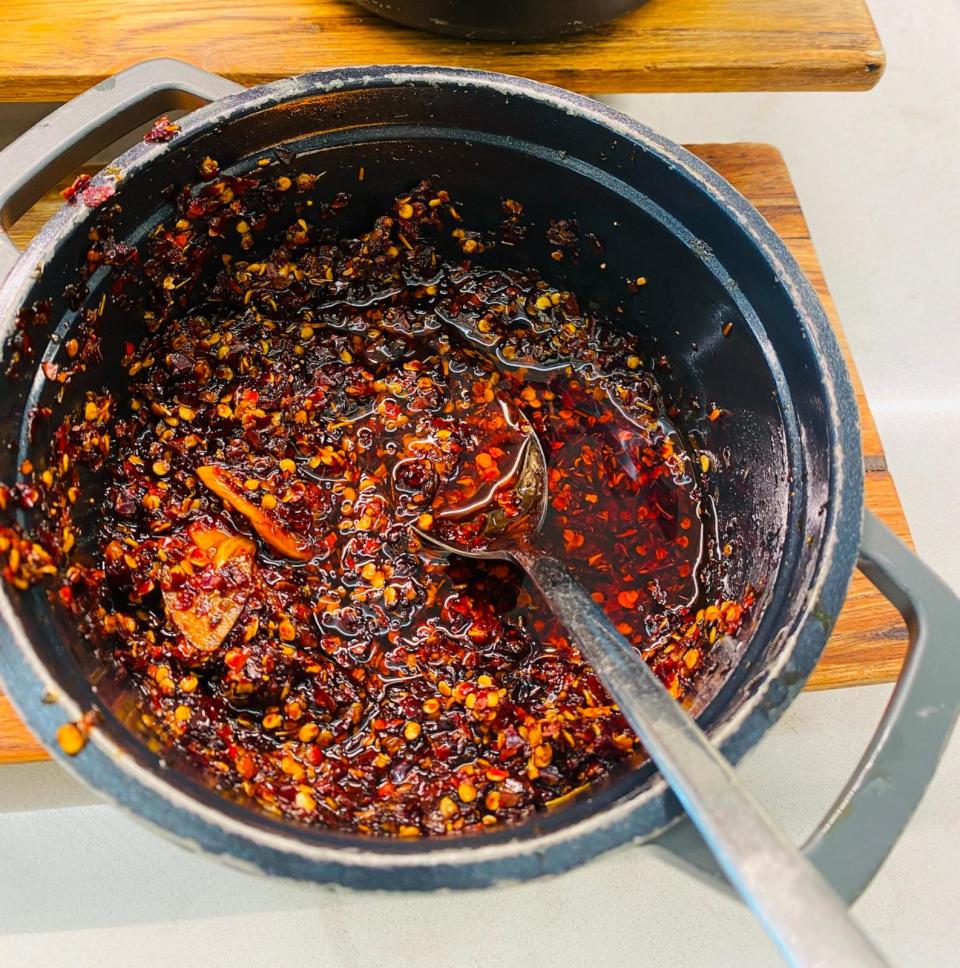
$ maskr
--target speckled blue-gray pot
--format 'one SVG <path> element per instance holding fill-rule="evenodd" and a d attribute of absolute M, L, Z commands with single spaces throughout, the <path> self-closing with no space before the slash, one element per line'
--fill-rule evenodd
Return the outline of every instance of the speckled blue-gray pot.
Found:
<path fill-rule="evenodd" d="M 638 329 L 675 361 L 682 381 L 704 401 L 717 401 L 731 416 L 697 427 L 722 468 L 717 496 L 719 526 L 742 536 L 746 550 L 729 581 L 736 592 L 751 584 L 761 595 L 746 641 L 721 648 L 697 706 L 701 721 L 732 762 L 749 750 L 790 703 L 814 666 L 840 607 L 856 560 L 862 512 L 862 473 L 857 407 L 838 346 L 814 292 L 780 239 L 750 204 L 700 160 L 636 122 L 592 100 L 519 78 L 447 69 L 386 67 L 321 72 L 231 94 L 185 117 L 171 144 L 141 144 L 118 159 L 119 235 L 135 242 L 169 211 L 159 189 L 191 181 L 202 157 L 215 156 L 225 170 L 242 169 L 283 143 L 304 170 L 326 171 L 326 187 L 359 193 L 355 171 L 364 164 L 363 196 L 351 208 L 360 219 L 416 178 L 436 172 L 475 222 L 495 224 L 503 195 L 521 199 L 534 222 L 555 215 L 573 216 L 605 242 L 605 270 L 552 265 L 545 243 L 532 241 L 522 256 L 601 305 L 626 300 L 623 325 Z M 219 795 L 186 770 L 163 762 L 125 722 L 123 697 L 96 669 L 82 641 L 41 590 L 18 594 L 0 594 L 0 672 L 17 708 L 37 736 L 87 782 L 169 835 L 242 865 L 293 877 L 363 888 L 411 889 L 480 886 L 562 871 L 620 843 L 651 838 L 678 817 L 678 803 L 649 766 L 625 771 L 588 793 L 519 826 L 469 836 L 412 842 L 364 839 L 286 823 Z M 51 220 L 11 270 L 0 291 L 0 328 L 9 337 L 19 306 L 47 296 L 53 303 L 50 325 L 33 333 L 43 358 L 56 361 L 75 318 L 61 296 L 83 253 L 91 210 L 69 205 Z M 10 479 L 34 447 L 25 429 L 24 412 L 50 390 L 29 368 L 5 384 L 0 407 L 0 479 Z M 88 104 L 112 98 L 130 108 L 165 62 L 153 62 L 105 84 Z M 58 726 L 93 709 L 102 717 L 82 754 L 68 761 L 52 741 Z M 185 78 L 180 88 L 211 96 L 233 87 L 222 80 L 209 91 Z M 622 280 L 642 273 L 650 282 L 629 298 Z M 127 335 L 135 320 L 107 319 L 107 331 Z M 89 299 L 96 304 L 107 277 L 94 276 Z M 153 82 L 151 109 L 157 109 L 160 85 Z M 723 323 L 734 323 L 729 339 L 720 335 Z"/>

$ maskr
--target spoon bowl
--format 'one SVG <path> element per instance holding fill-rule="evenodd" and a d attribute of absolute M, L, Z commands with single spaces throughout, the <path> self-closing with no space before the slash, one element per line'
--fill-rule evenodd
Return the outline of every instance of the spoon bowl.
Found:
<path fill-rule="evenodd" d="M 525 415 L 502 398 L 497 398 L 507 425 L 521 440 L 511 465 L 485 494 L 465 505 L 437 511 L 434 519 L 440 523 L 439 532 L 413 528 L 421 540 L 446 553 L 486 559 L 514 559 L 518 550 L 529 548 L 532 540 L 541 529 L 546 519 L 548 507 L 547 466 L 543 449 L 535 430 Z M 443 527 L 448 523 L 460 524 L 473 521 L 480 526 L 467 540 L 453 529 Z M 511 513 L 506 512 L 504 504 L 495 499 L 509 490 Z"/>

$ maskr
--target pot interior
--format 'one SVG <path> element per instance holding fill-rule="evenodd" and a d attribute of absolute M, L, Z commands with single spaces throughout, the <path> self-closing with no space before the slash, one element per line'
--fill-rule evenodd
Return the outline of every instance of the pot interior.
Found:
<path fill-rule="evenodd" d="M 469 227 L 496 230 L 504 197 L 521 201 L 530 230 L 524 244 L 491 249 L 477 260 L 485 266 L 536 267 L 550 284 L 570 290 L 641 336 L 652 352 L 673 362 L 665 387 L 684 406 L 683 426 L 719 467 L 714 496 L 718 534 L 741 545 L 727 578 L 731 598 L 754 588 L 759 600 L 738 642 L 719 643 L 712 674 L 702 681 L 694 706 L 707 730 L 721 733 L 748 707 L 757 691 L 769 687 L 769 670 L 804 608 L 803 596 L 820 558 L 831 469 L 828 398 L 821 359 L 790 294 L 758 243 L 745 232 L 736 212 L 710 195 L 690 172 L 667 160 L 654 140 L 645 144 L 584 111 L 488 86 L 431 83 L 395 84 L 384 76 L 329 91 L 277 90 L 269 97 L 242 96 L 239 105 L 221 117 L 209 110 L 184 120 L 182 132 L 167 146 L 140 146 L 118 163 L 126 170 L 116 196 L 115 236 L 134 246 L 170 214 L 169 189 L 192 184 L 202 158 L 215 157 L 224 173 L 244 174 L 266 156 L 278 171 L 322 173 L 320 196 L 348 192 L 354 201 L 337 216 L 345 234 L 363 230 L 400 193 L 428 175 L 450 192 Z M 0 427 L 7 445 L 0 454 L 0 479 L 12 480 L 25 457 L 43 467 L 46 434 L 90 387 L 118 385 L 123 344 L 143 335 L 137 310 L 122 311 L 110 297 L 111 273 L 102 269 L 89 280 L 85 305 L 97 305 L 105 295 L 103 365 L 76 377 L 64 392 L 39 374 L 40 359 L 60 364 L 77 315 L 62 293 L 75 280 L 97 212 L 50 225 L 29 254 L 44 264 L 41 276 L 23 284 L 23 306 L 50 299 L 49 323 L 30 331 L 37 355 L 9 379 L 0 404 Z M 63 612 L 39 589 L 10 597 L 34 651 L 60 688 L 82 708 L 97 706 L 105 712 L 100 728 L 145 771 L 215 809 L 284 836 L 322 843 L 358 843 L 355 837 L 280 823 L 246 805 L 224 800 L 184 766 L 173 770 L 129 722 L 135 717 L 131 701 L 100 667 Z M 654 772 L 646 766 L 624 771 L 555 810 L 533 817 L 520 827 L 463 838 L 488 844 L 549 834 L 644 792 Z M 554 262 L 543 230 L 551 218 L 577 219 L 583 236 L 596 235 L 603 252 L 584 244 L 578 264 Z M 769 694 L 772 721 L 812 666 L 811 654 L 794 677 Z M 641 834 L 655 830 L 677 812 L 672 797 L 651 802 Z M 451 843 L 364 843 L 384 853 L 435 850 Z M 30 430 L 28 415 L 37 404 L 53 408 L 52 417 Z M 763 729 L 742 736 L 728 751 L 736 759 Z M 632 292 L 625 283 L 639 275 L 648 283 Z M 722 421 L 706 418 L 714 405 L 725 412 Z M 236 238 L 227 238 L 223 251 L 239 253 Z"/>

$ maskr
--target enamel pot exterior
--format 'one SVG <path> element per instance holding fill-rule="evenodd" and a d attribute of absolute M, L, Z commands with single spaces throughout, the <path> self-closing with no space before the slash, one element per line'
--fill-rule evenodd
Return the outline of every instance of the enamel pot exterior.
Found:
<path fill-rule="evenodd" d="M 718 650 L 716 667 L 696 705 L 700 721 L 732 762 L 741 758 L 790 704 L 820 656 L 858 558 L 863 492 L 858 415 L 850 380 L 822 307 L 785 246 L 756 211 L 720 177 L 688 152 L 602 104 L 562 91 L 513 77 L 435 68 L 361 68 L 308 75 L 224 96 L 182 119 L 180 132 L 169 144 L 141 144 L 117 160 L 118 236 L 134 243 L 170 213 L 160 189 L 194 182 L 198 163 L 209 154 L 227 172 L 245 170 L 283 145 L 299 170 L 325 171 L 324 190 L 353 192 L 345 229 L 361 225 L 393 195 L 426 175 L 437 174 L 472 224 L 492 228 L 501 217 L 500 198 L 519 198 L 534 224 L 570 216 L 603 241 L 604 258 L 564 267 L 552 262 L 542 232 L 532 232 L 523 252 L 494 251 L 493 259 L 532 261 L 554 283 L 573 289 L 598 306 L 624 305 L 623 323 L 675 362 L 679 381 L 702 401 L 714 401 L 730 415 L 720 421 L 693 418 L 690 428 L 718 461 L 717 526 L 743 541 L 742 565 L 729 577 L 734 588 L 756 587 L 760 601 L 743 643 Z M 96 709 L 100 719 L 85 749 L 68 764 L 88 782 L 167 833 L 245 866 L 299 878 L 366 888 L 474 887 L 561 871 L 625 841 L 651 839 L 679 817 L 679 804 L 649 764 L 612 777 L 592 792 L 513 828 L 457 838 L 411 842 L 364 839 L 285 823 L 220 795 L 186 770 L 172 768 L 124 722 L 124 702 L 95 667 L 79 636 L 41 588 L 25 594 L 0 592 L 0 667 L 7 690 L 35 734 L 66 762 L 53 740 L 58 725 Z M 0 290 L 0 328 L 9 339 L 20 306 L 51 299 L 50 324 L 30 332 L 38 351 L 33 362 L 5 382 L 0 404 L 0 479 L 13 480 L 22 459 L 45 448 L 28 433 L 26 413 L 53 393 L 37 374 L 41 360 L 58 361 L 75 319 L 62 294 L 76 272 L 95 211 L 73 204 L 52 219 L 13 267 Z M 105 357 L 138 332 L 135 317 L 107 314 Z M 105 374 L 93 373 L 70 389 L 59 411 Z M 89 302 L 98 303 L 107 273 L 90 279 Z M 631 295 L 623 282 L 642 274 L 649 284 Z M 362 164 L 367 174 L 361 190 L 355 175 Z"/>

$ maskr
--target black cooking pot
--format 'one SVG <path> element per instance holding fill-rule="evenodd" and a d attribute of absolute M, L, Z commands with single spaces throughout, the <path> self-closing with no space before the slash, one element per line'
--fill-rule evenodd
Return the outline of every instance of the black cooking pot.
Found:
<path fill-rule="evenodd" d="M 642 4 L 644 0 L 486 0 L 482 3 L 475 0 L 355 0 L 363 7 L 397 23 L 437 33 L 481 40 L 531 40 L 558 36 L 582 31 L 614 19 Z"/>
<path fill-rule="evenodd" d="M 746 548 L 729 580 L 734 593 L 752 585 L 760 594 L 751 625 L 701 688 L 696 706 L 701 724 L 733 762 L 751 748 L 793 699 L 817 660 L 840 609 L 856 559 L 907 618 L 913 645 L 893 701 L 861 765 L 807 849 L 814 861 L 847 899 L 856 896 L 874 874 L 923 792 L 956 716 L 960 602 L 864 508 L 857 411 L 847 372 L 820 304 L 786 248 L 754 209 L 704 163 L 634 121 L 588 99 L 518 78 L 448 69 L 387 67 L 321 72 L 248 90 L 175 61 L 153 61 L 119 74 L 61 108 L 0 155 L 0 196 L 5 226 L 78 162 L 131 126 L 163 110 L 216 101 L 182 119 L 180 133 L 168 144 L 141 143 L 93 181 L 117 187 L 116 237 L 135 244 L 171 211 L 162 189 L 193 181 L 200 160 L 213 155 L 227 172 L 249 170 L 260 157 L 280 157 L 297 170 L 324 171 L 326 189 L 354 193 L 349 217 L 361 224 L 422 175 L 437 173 L 475 225 L 496 225 L 504 194 L 520 200 L 535 223 L 566 214 L 604 241 L 603 267 L 586 257 L 577 268 L 553 263 L 543 242 L 510 251 L 508 261 L 534 263 L 553 282 L 574 289 L 601 308 L 623 301 L 625 279 L 644 274 L 650 282 L 627 302 L 621 320 L 674 362 L 687 389 L 729 411 L 724 420 L 689 424 L 721 467 L 715 496 L 719 529 L 741 535 Z M 680 816 L 679 805 L 651 765 L 622 771 L 578 798 L 515 827 L 462 837 L 411 842 L 359 837 L 280 821 L 247 804 L 225 799 L 182 763 L 166 762 L 127 721 L 131 702 L 96 663 L 67 616 L 39 589 L 0 593 L 0 672 L 17 710 L 48 748 L 86 781 L 174 837 L 247 866 L 299 878 L 370 888 L 467 887 L 561 871 L 626 840 L 652 840 Z M 90 386 L 111 380 L 123 340 L 138 338 L 138 320 L 106 302 L 103 369 L 73 380 L 61 402 L 39 363 L 59 361 L 76 318 L 62 294 L 82 261 L 95 211 L 78 204 L 64 206 L 20 257 L 0 232 L 0 328 L 9 338 L 18 309 L 44 298 L 52 301 L 48 324 L 31 330 L 37 357 L 5 382 L 0 400 L 0 479 L 11 480 L 26 457 L 43 466 L 44 430 Z M 89 743 L 72 759 L 53 742 L 58 726 L 93 710 L 100 716 Z M 676 828 L 659 840 L 707 867 L 689 829 Z M 26 415 L 38 402 L 55 410 L 34 441 Z M 89 279 L 88 303 L 97 306 L 111 279 L 105 270 Z"/>

